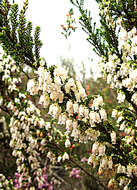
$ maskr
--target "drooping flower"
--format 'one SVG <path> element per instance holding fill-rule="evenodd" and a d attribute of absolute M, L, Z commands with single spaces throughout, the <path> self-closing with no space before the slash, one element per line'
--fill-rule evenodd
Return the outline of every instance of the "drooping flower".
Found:
<path fill-rule="evenodd" d="M 67 148 L 71 146 L 70 140 L 67 138 L 65 142 L 65 147 Z"/>
<path fill-rule="evenodd" d="M 63 155 L 62 159 L 63 161 L 68 160 L 69 160 L 69 156 L 68 153 L 65 152 Z"/>
<path fill-rule="evenodd" d="M 112 131 L 110 135 L 111 136 L 111 140 L 112 144 L 116 144 L 116 132 L 114 131 Z"/>

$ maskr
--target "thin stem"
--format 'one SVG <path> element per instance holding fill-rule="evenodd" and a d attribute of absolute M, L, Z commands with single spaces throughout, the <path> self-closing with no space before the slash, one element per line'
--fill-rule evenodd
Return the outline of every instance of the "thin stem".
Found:
<path fill-rule="evenodd" d="M 104 190 L 107 190 L 107 188 L 103 185 L 101 181 L 91 174 L 85 169 L 80 165 L 73 159 L 72 158 L 71 156 L 69 159 L 72 163 L 73 163 L 79 168 L 93 180 L 95 181 L 93 182 L 95 182 L 97 186 L 101 186 Z M 58 149 L 63 153 L 64 153 L 64 149 L 56 144 L 51 142 L 46 142 L 51 145 L 52 145 Z"/>
<path fill-rule="evenodd" d="M 123 87 L 123 90 L 125 94 L 126 98 L 126 99 L 133 107 L 137 115 L 137 106 L 131 101 L 132 95 L 128 92 L 126 88 Z"/>
<path fill-rule="evenodd" d="M 86 171 L 88 170 L 86 170 L 74 160 L 70 157 L 71 162 L 73 163 L 78 167 L 90 177 L 96 182 L 96 184 L 101 186 L 101 188 L 102 186 L 104 190 L 107 190 L 107 188 L 103 185 L 101 181 L 94 176 L 92 175 L 88 172 Z"/>
<path fill-rule="evenodd" d="M 7 108 L 0 106 L 0 109 L 11 116 L 13 115 L 8 111 L 8 109 Z"/>

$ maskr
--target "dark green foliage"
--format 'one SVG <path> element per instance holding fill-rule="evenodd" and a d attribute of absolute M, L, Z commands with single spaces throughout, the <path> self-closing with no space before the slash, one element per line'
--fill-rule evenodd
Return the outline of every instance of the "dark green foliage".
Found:
<path fill-rule="evenodd" d="M 35 53 L 36 59 L 39 59 L 40 55 L 40 49 L 42 45 L 42 43 L 39 39 L 40 33 L 40 28 L 38 25 L 35 30 L 34 39 L 34 43 Z"/>
<path fill-rule="evenodd" d="M 108 50 L 108 49 L 104 40 L 102 37 L 102 33 L 103 34 L 101 30 L 96 28 L 96 23 L 93 23 L 92 25 L 92 19 L 90 11 L 84 10 L 83 10 L 81 6 L 79 6 L 79 10 L 81 14 L 80 19 L 79 17 L 80 23 L 81 25 L 83 30 L 88 34 L 88 38 L 87 39 L 90 44 L 91 42 L 91 46 L 92 44 L 94 48 L 93 49 L 97 54 L 97 55 L 101 56 L 102 55 L 107 56 Z"/>
<path fill-rule="evenodd" d="M 23 8 L 20 12 L 19 16 L 19 20 L 18 35 L 19 41 L 21 49 L 22 49 L 25 42 L 25 37 L 24 39 L 25 36 L 26 22 L 25 14 L 27 9 L 28 3 L 28 2 L 27 0 L 24 4 Z M 24 50 L 25 52 L 25 49 Z"/>
<path fill-rule="evenodd" d="M 95 51 L 99 56 L 103 56 L 106 60 L 107 63 L 109 54 L 116 54 L 120 61 L 116 71 L 117 73 L 121 64 L 125 62 L 123 57 L 124 53 L 119 47 L 119 42 L 118 38 L 121 27 L 117 21 L 120 21 L 122 26 L 127 32 L 137 27 L 137 0 L 117 0 L 119 1 L 113 0 L 108 1 L 100 0 L 95 0 L 99 4 L 100 12 L 100 28 L 97 30 L 96 25 L 93 21 L 89 11 L 85 7 L 86 1 L 82 0 L 70 0 L 78 9 L 81 15 L 79 19 L 83 30 L 88 34 L 88 40 L 93 46 Z M 126 167 L 132 163 L 136 165 L 137 161 L 137 141 L 130 143 L 124 143 L 127 136 L 131 137 L 133 135 L 136 140 L 137 136 L 135 122 L 136 122 L 137 108 L 133 101 L 131 100 L 133 93 L 128 90 L 128 89 L 124 87 L 120 90 L 125 93 L 126 100 L 125 104 L 118 107 L 116 107 L 115 101 L 112 100 L 115 99 L 115 95 L 110 93 L 107 95 L 105 90 L 105 102 L 110 99 L 110 95 L 112 98 L 111 104 L 113 103 L 114 108 L 118 110 L 121 114 L 121 121 L 119 121 L 119 125 L 116 125 L 115 121 L 111 117 L 109 114 L 109 123 L 103 123 L 103 126 L 99 127 L 100 135 L 98 138 L 98 142 L 110 142 L 110 135 L 112 131 L 115 131 L 117 136 L 116 143 L 112 144 L 112 147 L 108 146 L 106 150 L 107 156 L 112 155 L 113 163 L 116 164 L 120 163 L 122 165 Z M 128 176 L 124 173 L 119 173 L 115 175 L 115 180 L 119 183 L 120 177 L 130 178 L 130 183 L 128 184 L 128 188 L 133 189 L 137 189 L 137 179 L 135 175 L 132 176 Z M 133 55 L 133 59 L 130 64 L 131 68 L 136 68 L 136 55 Z M 123 124 L 125 124 L 126 130 L 123 132 L 119 127 Z M 93 94 L 93 91 L 89 85 L 88 88 Z M 120 77 L 118 81 L 123 81 Z M 99 91 L 96 89 L 96 94 Z M 102 89 L 101 96 L 104 90 Z M 111 108 L 112 104 L 108 106 Z M 119 25 L 116 27 L 117 23 Z M 104 106 L 107 108 L 107 105 Z"/>
<path fill-rule="evenodd" d="M 110 8 L 111 14 L 113 18 L 116 18 L 122 16 L 123 20 L 123 26 L 127 29 L 125 30 L 130 30 L 135 26 L 137 26 L 137 11 L 136 9 L 137 5 L 137 1 L 135 0 L 120 0 L 117 5 L 116 0 L 112 0 L 114 1 L 111 1 Z"/>
<path fill-rule="evenodd" d="M 33 51 L 33 46 L 34 44 L 32 34 L 32 22 L 28 22 L 27 26 L 26 27 L 25 34 L 26 38 L 26 42 L 30 42 L 28 43 L 26 43 L 26 50 L 31 58 L 32 60 L 34 56 Z"/>
<path fill-rule="evenodd" d="M 109 25 L 108 25 L 106 20 L 105 17 L 102 16 L 100 21 L 101 23 L 101 27 L 100 34 L 106 43 L 108 45 L 105 45 L 109 48 L 107 49 L 115 52 L 112 53 L 115 53 L 121 60 L 121 54 L 118 49 L 118 37 L 115 32 L 115 27 L 113 28 Z"/>
<path fill-rule="evenodd" d="M 19 13 L 18 9 L 18 5 L 17 4 L 13 4 L 11 5 L 8 0 L 2 0 L 0 4 L 0 42 L 4 51 L 11 55 L 18 63 L 24 63 L 32 67 L 33 68 L 35 68 L 39 65 L 35 63 L 37 62 L 38 63 L 39 62 L 40 54 L 40 49 L 42 45 L 41 41 L 39 39 L 40 31 L 40 27 L 36 27 L 34 37 L 32 34 L 32 24 L 31 22 L 27 22 L 25 15 L 28 5 L 28 0 L 25 1 L 22 9 Z"/>
<path fill-rule="evenodd" d="M 87 39 L 90 44 L 94 46 L 93 50 L 100 56 L 104 56 L 107 57 L 108 55 L 108 51 L 114 51 L 121 60 L 121 52 L 119 52 L 118 47 L 118 38 L 115 32 L 115 27 L 113 28 L 110 26 L 108 24 L 105 17 L 101 15 L 100 16 L 100 21 L 101 25 L 100 29 L 96 28 L 96 23 L 93 23 L 90 11 L 84 8 L 84 0 L 70 0 L 72 4 L 73 4 L 78 8 L 81 15 L 79 19 L 83 30 L 88 34 L 88 38 Z M 137 9 L 136 11 L 137 4 L 136 0 L 125 0 L 119 1 L 119 4 L 116 4 L 116 0 L 112 0 L 110 4 L 110 14 L 115 22 L 115 20 L 118 17 L 122 16 L 123 18 L 123 25 L 126 29 L 130 30 L 135 26 L 137 26 Z M 96 0 L 98 4 L 99 3 L 103 1 L 102 0 Z"/>
<path fill-rule="evenodd" d="M 92 44 L 94 48 L 92 49 L 98 54 L 96 55 L 103 56 L 101 55 L 107 56 L 108 50 L 108 48 L 106 42 L 104 40 L 103 35 L 103 31 L 100 30 L 102 29 L 97 29 L 96 27 L 96 23 L 93 23 L 92 25 L 92 21 L 91 12 L 86 9 L 83 8 L 84 2 L 83 0 L 78 1 L 76 0 L 74 4 L 74 1 L 72 0 L 70 1 L 76 6 L 77 6 L 81 15 L 79 18 L 80 22 L 81 25 L 83 30 L 88 34 L 88 38 L 87 39 L 90 44 L 91 42 L 91 46 Z"/>
<path fill-rule="evenodd" d="M 8 21 L 8 14 L 10 9 L 10 5 L 8 1 L 4 0 L 1 2 L 1 7 L 3 8 L 2 12 L 3 20 L 3 27 L 4 25 L 7 29 L 8 35 L 10 31 L 10 27 Z"/>
<path fill-rule="evenodd" d="M 17 4 L 13 4 L 11 7 L 11 11 L 9 20 L 11 21 L 11 34 L 13 41 L 17 42 L 17 38 L 16 29 L 18 26 L 17 15 L 18 17 L 18 5 Z"/>

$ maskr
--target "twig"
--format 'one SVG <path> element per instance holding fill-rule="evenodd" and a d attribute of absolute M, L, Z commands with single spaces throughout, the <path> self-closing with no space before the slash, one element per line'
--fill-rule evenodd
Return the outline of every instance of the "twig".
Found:
<path fill-rule="evenodd" d="M 100 186 L 105 190 L 107 190 L 107 188 L 103 185 L 101 181 L 91 174 L 85 169 L 80 165 L 73 159 L 70 157 L 69 160 L 73 163 L 79 168 L 92 179 L 93 179 L 95 183 L 99 186 Z M 59 146 L 58 145 L 51 142 L 46 142 L 51 145 L 52 145 L 58 149 L 62 152 L 64 153 L 64 149 Z"/>
<path fill-rule="evenodd" d="M 5 16 L 5 15 L 4 11 L 0 8 L 0 14 L 4 16 Z"/>
<path fill-rule="evenodd" d="M 11 116 L 12 116 L 10 112 L 9 112 L 7 108 L 0 106 L 0 109 Z"/>

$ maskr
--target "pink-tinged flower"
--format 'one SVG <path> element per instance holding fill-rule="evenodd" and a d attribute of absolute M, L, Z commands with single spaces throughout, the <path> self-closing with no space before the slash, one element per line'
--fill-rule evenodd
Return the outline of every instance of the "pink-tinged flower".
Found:
<path fill-rule="evenodd" d="M 84 156 L 81 160 L 81 162 L 88 162 L 88 159 L 85 157 Z"/>
<path fill-rule="evenodd" d="M 70 174 L 70 177 L 75 177 L 73 178 L 80 179 L 81 178 L 80 173 L 80 169 L 78 170 L 75 168 L 73 168 Z"/>

